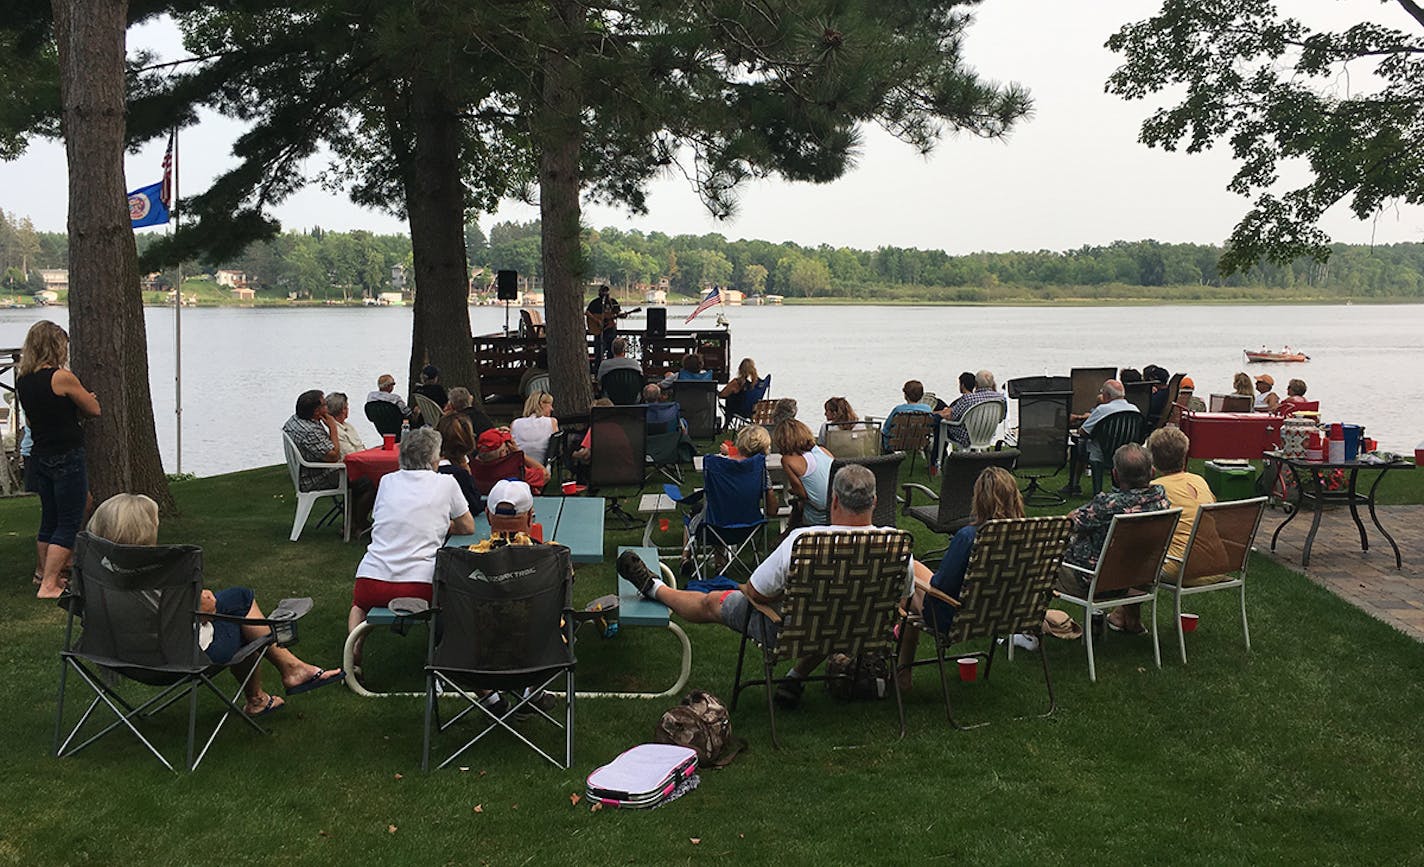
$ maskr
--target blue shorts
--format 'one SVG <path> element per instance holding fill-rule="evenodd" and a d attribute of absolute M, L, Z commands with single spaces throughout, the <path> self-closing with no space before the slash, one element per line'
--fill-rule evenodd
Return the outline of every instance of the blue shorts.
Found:
<path fill-rule="evenodd" d="M 227 664 L 244 644 L 241 633 L 241 625 L 230 621 L 213 620 L 213 640 L 206 650 L 206 654 L 212 663 L 220 665 Z M 225 588 L 216 592 L 216 613 L 225 615 L 242 617 L 247 615 L 254 603 L 254 593 L 250 588 L 242 587 Z"/>

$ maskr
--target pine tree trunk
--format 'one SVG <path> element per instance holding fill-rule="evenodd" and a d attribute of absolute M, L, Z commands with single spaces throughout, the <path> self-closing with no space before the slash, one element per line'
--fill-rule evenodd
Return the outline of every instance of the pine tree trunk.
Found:
<path fill-rule="evenodd" d="M 468 271 L 464 239 L 465 201 L 460 159 L 460 118 L 437 82 L 423 78 L 413 83 L 410 98 L 411 157 L 403 173 L 412 244 L 415 291 L 409 386 L 418 382 L 422 367 L 432 363 L 440 368 L 442 382 L 448 386 L 465 386 L 480 401 L 481 389 L 469 320 L 468 297 Z"/>
<path fill-rule="evenodd" d="M 551 385 L 558 406 L 571 413 L 584 413 L 592 399 L 583 299 L 586 270 L 580 243 L 580 162 L 582 83 L 576 57 L 586 12 L 577 0 L 552 0 L 551 9 L 556 32 L 562 31 L 563 38 L 551 40 L 558 48 L 546 49 L 543 59 L 542 100 L 535 118 L 540 155 L 539 176 L 543 278 Z"/>
<path fill-rule="evenodd" d="M 68 167 L 69 295 L 71 351 L 75 373 L 101 401 L 102 415 L 86 424 L 86 450 L 89 484 L 96 503 L 120 492 L 148 494 L 168 514 L 175 508 L 159 456 L 149 384 L 146 336 L 134 238 L 126 205 L 127 197 L 123 165 L 125 126 L 125 44 L 128 0 L 53 0 L 61 73 L 62 119 Z"/>

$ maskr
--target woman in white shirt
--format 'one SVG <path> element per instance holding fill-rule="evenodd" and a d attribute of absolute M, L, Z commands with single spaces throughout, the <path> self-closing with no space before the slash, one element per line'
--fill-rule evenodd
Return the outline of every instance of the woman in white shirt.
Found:
<path fill-rule="evenodd" d="M 381 478 L 374 506 L 371 542 L 357 569 L 352 608 L 347 622 L 350 631 L 363 622 L 369 608 L 386 606 L 393 599 L 407 596 L 431 600 L 436 554 L 448 535 L 472 534 L 475 520 L 459 485 L 453 476 L 437 473 L 442 436 L 432 427 L 423 427 L 410 431 L 400 443 L 399 470 Z M 355 660 L 360 661 L 360 645 L 355 648 Z"/>
<path fill-rule="evenodd" d="M 553 396 L 547 392 L 538 391 L 533 393 L 527 398 L 524 408 L 524 417 L 513 420 L 510 430 L 516 445 L 526 456 L 539 464 L 544 464 L 550 438 L 558 429 L 558 420 L 552 417 Z"/>

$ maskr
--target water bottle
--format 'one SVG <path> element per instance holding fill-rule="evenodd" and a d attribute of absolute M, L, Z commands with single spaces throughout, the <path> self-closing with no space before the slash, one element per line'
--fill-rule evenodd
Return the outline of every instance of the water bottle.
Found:
<path fill-rule="evenodd" d="M 410 424 L 409 419 L 402 419 L 400 434 L 398 442 L 402 442 L 410 430 Z"/>

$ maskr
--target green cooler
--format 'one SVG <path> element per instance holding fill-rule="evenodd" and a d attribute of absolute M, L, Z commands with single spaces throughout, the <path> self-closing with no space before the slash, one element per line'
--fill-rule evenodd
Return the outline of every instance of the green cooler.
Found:
<path fill-rule="evenodd" d="M 1256 487 L 1257 471 L 1249 462 L 1223 461 L 1207 461 L 1204 466 L 1204 477 L 1216 498 L 1219 502 L 1248 499 L 1256 496 Z"/>

